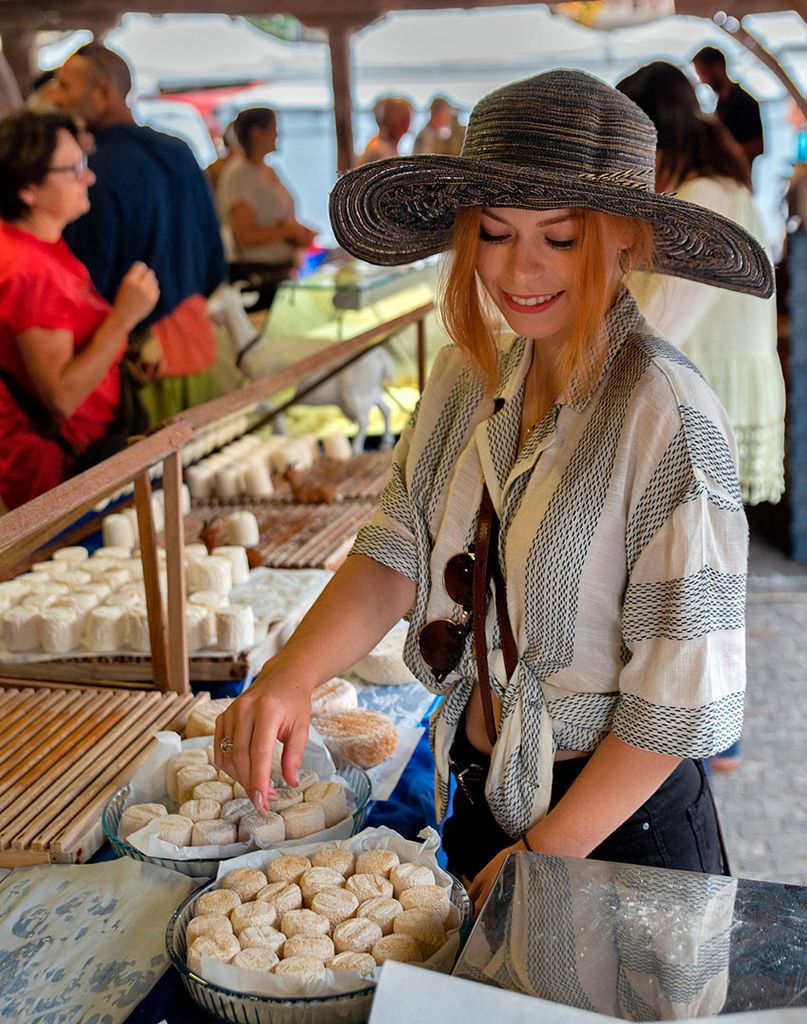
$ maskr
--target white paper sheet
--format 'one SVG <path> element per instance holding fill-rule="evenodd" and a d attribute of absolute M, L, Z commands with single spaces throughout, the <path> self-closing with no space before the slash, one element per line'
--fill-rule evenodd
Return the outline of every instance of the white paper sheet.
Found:
<path fill-rule="evenodd" d="M 164 930 L 173 911 L 199 883 L 175 872 L 122 857 L 113 861 L 87 865 L 47 865 L 15 870 L 0 885 L 0 1018 L 13 1022 L 102 1020 L 106 1024 L 120 1024 L 150 991 L 169 965 L 164 946 Z"/>
<path fill-rule="evenodd" d="M 125 804 L 158 802 L 164 804 L 171 812 L 176 809 L 166 794 L 165 773 L 166 765 L 171 756 L 183 749 L 210 747 L 211 737 L 199 737 L 182 741 L 178 734 L 168 731 L 155 733 L 156 744 L 137 770 L 130 783 L 130 797 Z M 156 818 L 144 827 L 128 836 L 126 842 L 150 857 L 180 861 L 229 859 L 243 855 L 256 847 L 255 842 L 230 844 L 225 846 L 179 847 L 158 838 L 160 819 Z M 350 836 L 353 828 L 352 814 L 356 808 L 355 798 L 347 782 L 336 773 L 333 761 L 320 736 L 312 730 L 304 752 L 303 767 L 313 769 L 322 780 L 335 779 L 341 782 L 346 791 L 349 816 L 327 829 L 317 834 L 317 841 L 339 840 Z M 310 838 L 275 843 L 273 848 L 284 850 L 310 842 Z"/>
<path fill-rule="evenodd" d="M 617 1018 L 562 1005 L 495 987 L 428 971 L 402 963 L 389 962 L 381 969 L 368 1024 L 461 1024 L 479 1021 L 496 1021 L 507 1024 L 617 1024 Z M 679 1024 L 799 1024 L 804 1024 L 805 1008 L 787 1008 L 679 1021 Z"/>
<path fill-rule="evenodd" d="M 504 1024 L 591 1024 L 606 1024 L 614 1019 L 597 1014 L 562 1006 L 490 986 L 427 971 L 403 963 L 389 962 L 383 966 L 375 994 L 369 1024 L 413 1024 L 465 1024 L 469 1022 L 498 1021 Z"/>

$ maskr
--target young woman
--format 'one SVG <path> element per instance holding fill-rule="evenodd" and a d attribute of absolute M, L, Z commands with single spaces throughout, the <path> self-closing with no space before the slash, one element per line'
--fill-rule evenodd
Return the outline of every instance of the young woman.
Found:
<path fill-rule="evenodd" d="M 316 233 L 296 220 L 294 199 L 274 169 L 266 163 L 266 157 L 276 150 L 278 134 L 275 112 L 269 106 L 242 109 L 231 126 L 242 152 L 228 161 L 218 180 L 217 199 L 219 214 L 231 244 L 231 281 L 246 280 L 249 287 L 258 289 L 259 297 L 252 310 L 266 309 L 270 306 L 279 283 L 290 275 L 297 265 L 304 250 L 313 243 Z"/>
<path fill-rule="evenodd" d="M 405 613 L 411 621 L 404 658 L 425 686 L 444 697 L 432 723 L 438 812 L 447 810 L 450 772 L 459 783 L 443 836 L 450 868 L 464 878 L 480 907 L 506 854 L 522 849 L 716 872 L 723 870 L 717 821 L 699 758 L 724 748 L 740 732 L 744 683 L 743 621 L 746 532 L 731 430 L 719 402 L 689 361 L 649 330 L 622 282 L 635 266 L 647 266 L 762 295 L 772 291 L 771 267 L 758 244 L 734 224 L 654 191 L 655 132 L 645 114 L 618 92 L 580 71 L 555 71 L 504 87 L 480 101 L 471 116 L 461 157 L 407 157 L 354 170 L 341 178 L 332 193 L 331 216 L 337 239 L 350 253 L 379 264 L 396 264 L 450 248 L 453 254 L 442 300 L 443 315 L 456 344 L 441 353 L 412 421 L 397 446 L 392 479 L 348 560 L 281 653 L 216 723 L 217 761 L 263 805 L 268 795 L 271 755 L 277 737 L 284 743 L 283 776 L 294 783 L 307 735 L 312 687 L 353 664 Z M 500 314 L 517 337 L 500 340 L 494 315 Z"/>
<path fill-rule="evenodd" d="M 137 427 L 123 405 L 119 365 L 127 348 L 129 332 L 153 309 L 160 294 L 154 273 L 142 263 L 135 263 L 124 277 L 112 306 L 93 287 L 86 267 L 73 255 L 62 238 L 63 228 L 89 210 L 88 190 L 95 180 L 79 142 L 76 124 L 63 114 L 25 112 L 10 115 L 0 123 L 0 406 L 0 496 L 7 507 L 15 507 L 58 484 L 75 471 L 78 459 L 89 465 L 125 444 L 125 433 L 144 429 L 144 418 Z"/>
<path fill-rule="evenodd" d="M 784 491 L 784 435 L 785 389 L 777 348 L 776 302 L 714 288 L 696 280 L 669 279 L 641 274 L 631 280 L 631 289 L 649 323 L 695 362 L 724 405 L 738 440 L 740 485 L 745 503 L 777 502 Z M 622 81 L 617 87 L 642 108 L 655 124 L 658 135 L 658 164 L 656 186 L 659 191 L 675 192 L 680 198 L 726 216 L 761 240 L 764 232 L 751 195 L 750 166 L 740 147 L 717 119 L 701 111 L 693 85 L 679 68 L 664 62 L 652 62 Z"/>

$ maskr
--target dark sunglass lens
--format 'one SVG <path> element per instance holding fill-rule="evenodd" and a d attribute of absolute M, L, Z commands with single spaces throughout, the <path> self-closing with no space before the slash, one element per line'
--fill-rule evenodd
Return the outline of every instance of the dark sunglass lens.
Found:
<path fill-rule="evenodd" d="M 446 619 L 439 619 L 428 623 L 423 627 L 419 635 L 419 648 L 424 661 L 437 672 L 446 674 L 456 667 L 461 657 L 467 632 L 467 625 L 458 624 Z"/>
<path fill-rule="evenodd" d="M 450 598 L 465 609 L 470 610 L 472 606 L 474 555 L 468 552 L 463 552 L 452 557 L 446 564 L 444 575 L 445 588 Z"/>

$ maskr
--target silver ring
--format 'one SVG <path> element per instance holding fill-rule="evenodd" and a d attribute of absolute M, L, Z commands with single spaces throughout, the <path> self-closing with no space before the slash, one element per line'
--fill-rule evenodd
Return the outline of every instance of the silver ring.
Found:
<path fill-rule="evenodd" d="M 234 749 L 234 742 L 232 738 L 226 736 L 221 739 L 219 744 L 219 748 L 222 753 L 226 753 Z"/>

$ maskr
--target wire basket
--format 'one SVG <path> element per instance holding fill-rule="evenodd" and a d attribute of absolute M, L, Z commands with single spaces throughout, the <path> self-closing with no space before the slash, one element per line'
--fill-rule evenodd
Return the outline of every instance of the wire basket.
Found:
<path fill-rule="evenodd" d="M 269 996 L 243 993 L 227 989 L 207 981 L 192 972 L 187 964 L 186 928 L 193 915 L 193 906 L 198 897 L 216 886 L 215 880 L 189 895 L 172 916 L 166 930 L 166 951 L 191 998 L 208 1013 L 232 1024 L 363 1024 L 368 1020 L 376 982 L 372 981 L 354 991 L 327 996 L 273 998 Z M 471 905 L 467 893 L 457 879 L 452 879 L 451 902 L 459 909 L 461 917 L 460 938 L 462 945 L 471 927 Z"/>
<path fill-rule="evenodd" d="M 220 860 L 203 858 L 188 860 L 178 860 L 147 855 L 119 837 L 120 820 L 129 801 L 130 789 L 128 785 L 116 791 L 108 801 L 102 811 L 102 826 L 105 835 L 116 854 L 170 869 L 194 878 L 211 878 L 216 875 Z M 370 779 L 365 771 L 350 762 L 340 760 L 335 762 L 337 772 L 353 793 L 355 808 L 352 814 L 352 835 L 363 829 L 372 804 Z M 316 835 L 307 837 L 307 841 L 316 841 Z"/>

